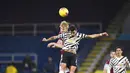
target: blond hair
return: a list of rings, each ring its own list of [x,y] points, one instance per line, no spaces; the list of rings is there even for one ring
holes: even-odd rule
[[[65,21],[62,21],[60,24],[61,27],[64,27],[69,28],[69,23]]]

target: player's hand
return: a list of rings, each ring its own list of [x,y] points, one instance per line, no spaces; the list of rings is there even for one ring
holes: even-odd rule
[[[45,38],[43,38],[42,41],[47,42],[47,39]]]
[[[109,36],[107,32],[100,33],[103,35],[101,36]]]

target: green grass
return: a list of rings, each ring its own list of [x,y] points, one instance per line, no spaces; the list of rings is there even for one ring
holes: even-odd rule
[[[103,71],[101,70],[96,70],[95,73],[103,73]],[[127,70],[127,73],[130,73],[130,70]]]

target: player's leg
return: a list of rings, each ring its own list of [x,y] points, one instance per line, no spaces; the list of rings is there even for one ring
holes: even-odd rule
[[[59,65],[59,73],[62,73],[61,63],[63,56],[63,54],[61,54],[61,57]]]
[[[65,73],[69,73],[69,69],[70,65],[71,64],[67,63],[67,66],[65,70]],[[59,73],[61,70],[61,62],[62,58],[63,54],[62,56],[63,52],[61,55],[61,58],[59,66]]]
[[[69,68],[67,67],[66,66],[65,73],[69,73]],[[61,70],[62,72],[61,64],[59,67],[59,73],[60,73]]]
[[[77,67],[75,66],[71,66],[70,69],[70,73],[75,73]]]
[[[61,63],[61,68],[59,73],[65,73],[66,67],[67,64],[65,63]]]
[[[67,67],[68,57],[67,53],[64,52],[62,57],[61,58],[61,65],[60,63],[61,68],[59,73],[65,73],[66,67]]]
[[[65,72],[65,73],[69,73],[69,71],[70,71],[68,67],[66,67]],[[62,71],[61,64],[59,67],[59,72]]]
[[[75,73],[77,66],[77,58],[76,54],[72,54],[70,61],[71,61],[70,73]]]
[[[67,66],[65,72],[65,73],[69,73],[70,72],[69,68],[70,70],[70,65],[71,63],[72,62],[68,61]]]

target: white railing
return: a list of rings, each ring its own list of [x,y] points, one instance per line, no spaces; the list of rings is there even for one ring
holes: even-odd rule
[[[27,34],[28,33],[33,35],[34,36],[35,36],[39,33],[53,33],[54,31],[55,30],[50,30],[48,27],[48,30],[43,30],[45,31],[41,30],[38,30],[39,25],[41,27],[53,25],[51,26],[55,28],[58,30],[59,26],[60,23],[26,23],[24,24],[0,24],[0,28],[5,28],[6,27],[12,30],[8,31],[5,30],[1,31],[0,30],[0,34],[8,34],[14,36],[16,36],[14,35],[18,33],[21,34]],[[79,26],[85,25],[86,26],[90,25],[89,26],[93,25],[91,26],[96,25],[94,26],[98,25],[99,26],[99,30],[101,33],[102,29],[102,23],[96,22],[88,22],[90,23],[86,22],[88,23],[84,22],[84,23],[79,22],[75,22],[75,23],[78,27],[79,28],[81,27]],[[32,30],[27,29],[29,30],[22,30],[21,28],[21,31],[17,31],[17,29],[16,31],[17,27],[23,27],[23,28],[27,26],[32,27]]]
[[[4,54],[0,54],[0,58],[11,58],[8,60],[0,60],[0,63],[12,63],[10,62],[18,63],[22,63],[25,56],[28,55],[31,57],[33,57],[35,58],[31,60],[37,65],[37,63],[38,59],[37,54],[33,53],[2,53]],[[16,57],[22,57],[22,59],[18,60],[16,60]]]

